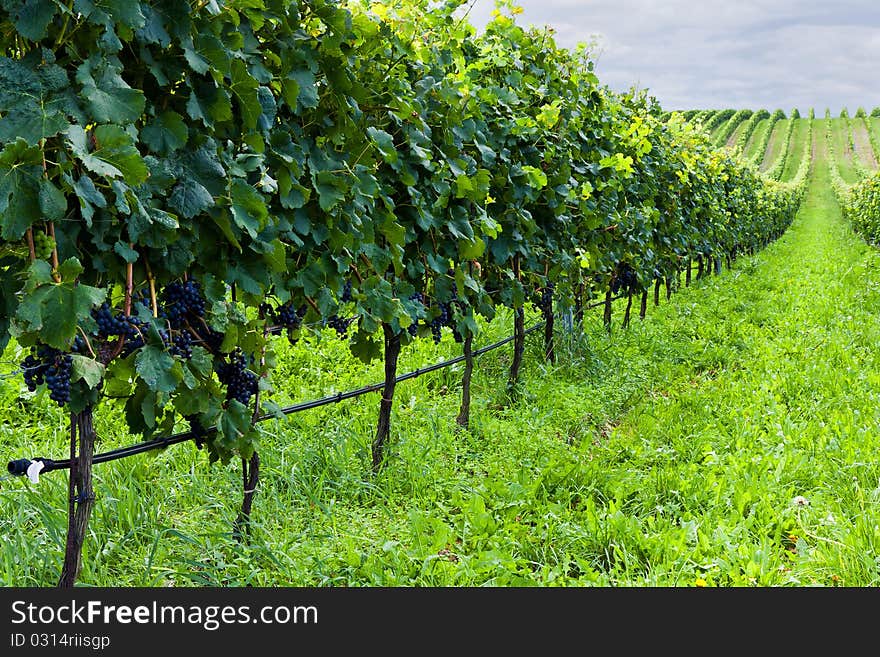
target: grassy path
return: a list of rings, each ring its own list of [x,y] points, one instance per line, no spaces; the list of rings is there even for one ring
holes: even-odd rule
[[[740,122],[734,130],[728,139],[725,145],[729,148],[733,148],[738,141],[741,134],[745,129],[746,126],[749,122],[749,118]]]
[[[804,153],[804,143],[806,140],[808,132],[808,126],[810,119],[806,118],[798,118],[796,122],[791,141],[789,145],[789,151],[783,173],[781,177],[781,181],[788,181],[794,178],[796,174]]]
[[[760,171],[765,172],[770,169],[775,165],[778,158],[782,156],[783,147],[785,146],[784,141],[790,119],[780,119],[773,125],[773,131],[765,149],[763,156],[757,163]]]
[[[743,157],[746,161],[751,161],[760,164],[759,155],[759,147],[769,126],[770,121],[769,118],[763,118],[758,124],[752,134],[744,150]]]
[[[617,496],[647,534],[628,551],[634,559],[639,554],[647,580],[665,584],[684,583],[666,568],[659,574],[653,564],[699,565],[707,582],[722,584],[875,586],[880,579],[875,557],[880,539],[880,496],[877,436],[880,432],[880,360],[876,347],[880,338],[880,286],[878,282],[880,259],[845,227],[829,186],[823,147],[818,149],[819,157],[804,206],[793,228],[778,242],[726,279],[714,279],[707,297],[675,305],[670,310],[697,348],[716,354],[712,380],[677,381],[627,415],[614,434],[617,451],[640,455],[618,469],[630,475],[614,477]],[[652,453],[656,454],[649,475],[645,469]],[[659,552],[645,555],[645,545],[653,545]]]
[[[830,120],[832,131],[832,138],[834,145],[839,173],[844,181],[850,184],[854,184],[860,180],[853,163],[853,151],[848,139],[848,130],[844,119],[838,117],[825,120],[826,122]]]
[[[856,155],[863,166],[867,169],[872,171],[878,169],[878,164],[870,140],[866,123],[860,118],[852,118],[854,140],[856,147]]]

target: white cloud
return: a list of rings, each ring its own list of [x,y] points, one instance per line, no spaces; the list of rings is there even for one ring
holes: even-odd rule
[[[550,25],[555,28],[557,44],[570,48],[598,33],[601,37],[595,70],[602,81],[620,92],[634,85],[647,89],[668,109],[741,107],[808,111],[811,106],[821,115],[827,106],[836,115],[842,107],[880,107],[880,85],[877,78],[877,63],[880,59],[880,3],[876,0],[842,0],[831,3],[818,0],[615,0],[517,0],[524,11],[518,20],[521,24]],[[470,16],[472,23],[480,28],[488,21],[495,2],[491,0],[473,0]]]

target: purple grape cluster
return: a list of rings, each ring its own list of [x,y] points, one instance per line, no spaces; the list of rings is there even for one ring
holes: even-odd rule
[[[547,320],[552,313],[552,306],[554,290],[553,283],[549,283],[541,289],[540,298],[538,302],[538,306],[544,319]]]
[[[279,306],[277,313],[278,322],[284,327],[288,329],[296,329],[300,327],[302,318],[307,312],[307,308],[304,304],[295,310],[291,301]]]
[[[169,352],[173,356],[177,356],[186,359],[190,359],[193,354],[193,335],[187,328],[176,332],[171,336]]]
[[[335,330],[340,339],[347,337],[349,325],[354,321],[352,318],[343,318],[338,315],[334,315],[327,319],[327,326]]]
[[[636,273],[632,267],[626,263],[620,263],[618,270],[611,282],[611,292],[616,295],[621,291],[629,293],[635,291],[638,281]]]
[[[141,335],[144,322],[137,317],[132,315],[127,315],[121,312],[114,313],[108,302],[104,302],[97,310],[92,309],[91,314],[98,327],[98,336],[102,338],[106,338],[114,336],[122,336],[126,338],[133,339]]]
[[[250,399],[258,391],[258,376],[248,368],[247,359],[239,349],[229,356],[229,362],[223,364],[217,370],[217,375],[221,383],[227,386],[227,400],[235,399],[245,405],[249,403]]]
[[[416,292],[408,297],[408,301],[413,301],[422,305],[422,306],[426,306],[426,296],[421,292]],[[412,336],[415,337],[418,331],[419,325],[420,324],[419,319],[413,318],[412,323],[407,328],[408,333]]]
[[[45,384],[50,392],[50,398],[60,406],[64,406],[70,399],[70,382],[72,363],[72,358],[70,354],[65,354],[58,350],[47,346],[41,345],[35,349],[22,361],[21,366],[28,391],[35,392],[39,385]]]
[[[437,305],[438,312],[430,322],[430,326],[434,343],[439,344],[442,338],[442,328],[445,326],[452,326],[453,319],[452,312],[452,304],[448,302],[442,302]]]
[[[203,317],[205,313],[206,303],[199,284],[197,281],[191,279],[184,282],[175,281],[168,284],[163,291],[163,313],[172,328],[180,328],[186,324],[188,320]]]

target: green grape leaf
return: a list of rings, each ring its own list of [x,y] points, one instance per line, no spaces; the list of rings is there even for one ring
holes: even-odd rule
[[[4,10],[10,13],[16,29],[22,37],[35,41],[40,41],[46,37],[48,27],[58,10],[58,6],[53,2],[48,2],[44,0],[3,0],[2,5]]]
[[[143,159],[134,145],[132,139],[121,127],[114,125],[99,125],[94,130],[94,151],[88,147],[89,136],[81,126],[73,125],[67,130],[69,146],[76,157],[92,172],[107,178],[123,178],[129,185],[136,185],[145,181],[149,175],[149,171]]]
[[[259,119],[263,112],[263,107],[260,102],[258,91],[259,83],[248,73],[246,64],[238,59],[234,59],[231,66],[231,83],[230,88],[238,103],[239,112],[245,127],[249,129],[255,129]]]
[[[78,354],[71,354],[72,363],[71,374],[71,381],[84,381],[89,388],[95,388],[102,380],[104,376],[105,368],[103,364],[91,358]]]
[[[188,140],[188,129],[182,117],[174,111],[165,111],[143,128],[140,135],[142,140],[153,152],[164,155],[169,154],[185,146]]]
[[[151,345],[147,345],[138,352],[135,362],[137,372],[141,378],[151,390],[162,392],[170,392],[176,389],[178,383],[182,378],[182,372],[180,372],[180,366],[165,349]]]
[[[256,238],[257,234],[264,227],[268,217],[268,210],[262,196],[252,187],[241,180],[235,180],[231,186],[232,214],[235,224],[249,233],[252,238]]]
[[[399,154],[394,145],[392,136],[388,133],[378,128],[368,127],[367,133],[376,145],[383,159],[389,164],[396,164],[399,158]]]
[[[45,220],[54,221],[59,221],[66,215],[67,209],[67,200],[64,193],[48,180],[43,177],[40,181],[38,197],[40,209]]]
[[[75,337],[78,323],[88,317],[90,310],[102,302],[106,296],[105,290],[84,285],[65,282],[61,284],[45,284],[38,287],[23,298],[16,314],[16,332],[20,335],[26,333],[39,333],[41,341],[52,347],[63,350],[67,350]]]
[[[214,205],[214,198],[206,188],[195,179],[187,177],[181,179],[174,187],[168,200],[168,205],[186,219],[191,219],[210,207]]]
[[[81,65],[77,71],[76,79],[82,85],[81,98],[96,122],[125,124],[138,120],[144,112],[145,98],[142,91],[131,88],[113,68],[97,64],[94,59],[89,59]],[[93,76],[97,72],[98,80]]]
[[[40,181],[42,177],[42,158],[39,149],[28,146],[24,140],[19,140],[6,145],[0,153],[0,223],[3,239],[12,241],[21,239],[29,227],[41,219],[39,195]]]

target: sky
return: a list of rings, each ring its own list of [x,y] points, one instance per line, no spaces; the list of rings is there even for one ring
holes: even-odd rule
[[[845,107],[852,114],[861,106],[869,112],[880,104],[880,0],[516,0],[524,12],[516,18],[521,25],[553,26],[557,44],[571,48],[580,42],[595,42],[595,70],[602,83],[619,92],[634,87],[647,90],[667,110],[704,109],[781,109],[787,114],[796,107],[804,116],[812,107],[821,118],[828,107],[835,117]],[[473,0],[469,16],[471,23],[481,29],[491,17],[495,0]]]

